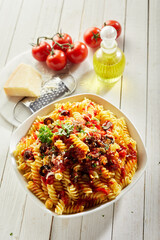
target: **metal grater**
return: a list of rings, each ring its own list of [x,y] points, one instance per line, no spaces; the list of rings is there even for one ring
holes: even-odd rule
[[[56,100],[56,99],[65,95],[67,95],[71,92],[70,91],[66,85],[62,81],[58,83],[55,89],[51,89],[47,92],[46,93],[42,93],[40,97],[35,100],[26,98],[23,100],[22,101],[23,104],[30,109],[32,113],[35,112],[48,104]]]
[[[66,96],[70,94],[74,91],[76,87],[76,83],[75,79],[71,74],[67,73],[61,73],[61,74],[53,76],[52,78],[45,80],[44,81],[41,90],[41,94],[39,98],[26,97],[22,99],[15,105],[13,113],[14,117],[18,122],[22,122],[23,120],[21,119],[20,121],[20,113],[22,111],[21,109],[23,108],[23,113],[24,113],[24,106],[31,111],[32,114],[50,103],[61,97],[62,97]]]
[[[45,106],[54,101],[58,98],[71,94],[74,91],[73,86],[71,90],[71,86],[67,86],[61,79],[68,78],[72,79],[72,83],[74,79],[72,75],[68,74],[62,74],[58,76],[55,76],[51,79],[44,83],[41,90],[41,94],[39,98],[35,99],[36,98],[26,98],[21,101],[24,105],[30,109],[32,113],[35,112]],[[69,83],[66,81],[65,79],[66,83]],[[72,84],[73,85],[73,82]],[[74,87],[75,89],[75,86]]]

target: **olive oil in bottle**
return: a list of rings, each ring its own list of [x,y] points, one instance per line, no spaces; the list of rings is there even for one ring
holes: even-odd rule
[[[125,65],[125,58],[124,54],[117,46],[117,42],[115,41],[117,34],[116,29],[110,26],[105,26],[101,31],[100,35],[102,39],[101,46],[95,53],[93,57],[93,66],[97,76],[97,79],[100,80],[107,82],[114,82],[119,80],[123,73]]]

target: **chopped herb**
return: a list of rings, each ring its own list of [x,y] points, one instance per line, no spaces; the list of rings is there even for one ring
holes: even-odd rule
[[[73,130],[74,126],[69,124],[70,123],[65,123],[67,124],[62,124],[62,128],[60,128],[56,134],[56,135],[69,137],[70,134]]]
[[[92,160],[92,156],[90,155],[88,155],[87,158],[90,158],[88,159]]]
[[[39,138],[42,143],[49,143],[49,145],[52,141],[51,136],[52,138],[53,134],[48,127],[49,126],[44,125],[46,126],[42,126],[39,130],[38,138]]]
[[[43,153],[40,157],[43,159],[45,156]]]
[[[60,121],[58,120],[57,119],[54,123],[54,125],[60,126]]]
[[[12,234],[14,233],[10,233],[10,236],[14,235]]]
[[[96,167],[97,166],[95,162],[94,164],[93,162],[92,167]]]
[[[55,146],[52,146],[52,150],[54,153],[55,149]]]
[[[93,127],[95,127],[95,124],[93,124]]]
[[[85,133],[83,134],[87,133],[82,129],[81,128],[80,133]]]
[[[91,123],[89,122],[88,120],[85,124],[87,125]]]
[[[95,117],[92,119],[95,120],[99,122],[99,121],[100,120]]]
[[[104,143],[104,147],[107,151],[109,149],[109,145]]]
[[[73,143],[69,148],[69,149],[74,148],[74,147]]]
[[[66,134],[65,130],[61,128],[62,129],[57,130],[59,131],[54,134],[61,136],[65,136]]]
[[[76,129],[79,133],[82,129],[82,126],[78,125],[77,124]]]
[[[131,213],[134,213],[132,210]]]
[[[102,215],[103,218],[105,215]]]

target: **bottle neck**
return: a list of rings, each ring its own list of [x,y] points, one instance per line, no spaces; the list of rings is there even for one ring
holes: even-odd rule
[[[101,48],[103,52],[107,54],[111,54],[115,52],[116,52],[117,48],[117,42],[115,41],[111,44],[113,45],[108,46],[108,45],[107,43],[107,47],[104,41],[102,41],[101,44]]]

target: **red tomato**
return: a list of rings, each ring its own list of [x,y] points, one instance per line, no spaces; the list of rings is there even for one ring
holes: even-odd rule
[[[120,35],[122,30],[121,26],[119,22],[115,20],[110,20],[106,21],[103,25],[102,28],[105,26],[111,26],[115,28],[117,32],[117,37],[116,37],[117,39]]]
[[[66,51],[69,46],[70,45],[66,44],[66,43],[72,44],[72,39],[71,36],[66,33],[62,33],[62,34],[61,33],[58,33],[53,37],[53,42],[52,43],[53,46],[55,44],[54,49],[62,50],[63,51],[66,52]],[[58,44],[65,44],[62,47],[58,45]],[[55,44],[56,41],[58,44]]]
[[[48,180],[47,178],[45,182],[47,186],[48,183],[50,185],[54,183],[54,176],[52,175],[48,177]]]
[[[48,55],[50,54],[51,50],[51,46],[46,42],[40,42],[39,45],[35,45],[32,49],[32,54],[35,59],[39,61],[46,61]]]
[[[119,153],[119,157],[124,158],[126,155],[126,151],[125,150],[121,150]]]
[[[83,43],[78,41],[76,42],[72,45],[72,46],[68,48],[66,54],[67,54],[67,58],[68,58],[70,62],[75,63],[80,63],[85,60],[88,54],[88,49],[86,45]]]
[[[90,29],[86,30],[83,37],[85,42],[88,46],[92,48],[96,48],[96,47],[100,46],[101,41],[102,41],[100,37],[100,29],[96,27],[91,27],[93,28],[88,28]]]
[[[52,70],[58,71],[62,69],[66,66],[67,60],[66,54],[63,51],[59,50],[54,50],[53,54],[51,53],[47,58],[46,62],[49,68],[54,69]]]

